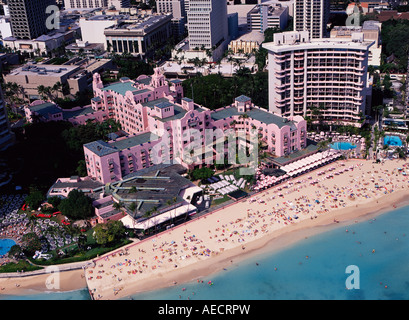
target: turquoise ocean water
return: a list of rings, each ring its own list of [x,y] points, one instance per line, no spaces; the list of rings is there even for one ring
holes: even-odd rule
[[[202,284],[195,281],[156,291],[133,295],[132,299],[171,300],[196,300],[247,300],[286,299],[290,300],[307,299],[342,300],[409,299],[409,205],[381,215],[370,220],[339,227],[302,240],[280,251],[251,257],[216,274],[204,277]],[[84,300],[89,299],[86,289],[64,293],[44,293],[31,296],[13,297],[0,295],[0,299],[71,299]],[[346,280],[351,274],[345,272],[348,265],[356,265],[359,269],[359,289],[346,290]],[[207,284],[210,280],[212,285]]]

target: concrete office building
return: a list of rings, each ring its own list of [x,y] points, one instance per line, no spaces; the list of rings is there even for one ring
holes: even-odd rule
[[[189,11],[187,12],[188,20],[189,43],[190,49],[199,48],[211,49],[213,47],[217,47],[225,41],[228,40],[228,30],[227,7],[226,1],[214,0],[189,0]]]
[[[310,35],[310,38],[323,38],[328,36],[327,31],[327,24],[329,20],[330,10],[330,0],[294,0],[294,31],[308,31]]]
[[[130,7],[130,0],[65,0],[64,3],[65,9],[84,9],[105,8],[109,8],[113,6],[118,10],[122,8],[126,8]]]
[[[157,12],[160,13],[172,13],[174,18],[179,18],[186,17],[185,2],[184,0],[157,0],[156,5],[157,3]]]
[[[288,19],[288,7],[284,6],[281,6],[281,4],[271,3],[273,4],[260,4],[256,5],[253,9],[248,12],[247,17],[247,25],[248,31],[258,31],[263,33],[268,28],[279,28],[283,30],[287,27]]]
[[[104,33],[105,29],[114,25],[115,25],[121,21],[123,21],[126,17],[122,15],[117,16],[99,15],[89,17],[81,17],[79,21],[79,25],[81,29],[82,41],[90,43],[99,43],[104,44],[104,49],[107,50],[108,48],[106,38]]]
[[[329,39],[310,39],[308,31],[296,32],[275,33],[273,42],[263,44],[264,48],[268,50],[269,70],[269,110],[278,115],[288,117],[297,115],[310,116],[313,108],[320,108],[323,122],[332,123],[352,124],[360,127],[360,121],[365,113],[367,105],[367,97],[372,93],[367,83],[368,51],[375,41],[364,41],[362,33],[354,34],[352,39],[333,38]]]
[[[157,3],[157,13],[171,13],[173,17],[172,20],[172,35],[183,35],[185,31],[185,26],[187,17],[185,7],[185,0],[157,0],[156,5]]]
[[[165,43],[172,36],[171,27],[171,23],[172,15],[164,14],[158,14],[145,17],[141,17],[137,19],[121,22],[105,29],[104,32],[107,43],[111,47],[113,52],[118,53],[128,52],[134,55],[139,55],[143,56],[151,54],[157,47]]]
[[[52,65],[42,64],[30,65],[30,64],[14,69],[8,74],[4,76],[5,82],[14,82],[24,88],[25,95],[31,99],[39,99],[38,86],[43,85],[46,87],[52,87],[58,82],[69,87],[70,89],[69,93],[74,95],[78,92],[82,92],[87,89],[90,89],[92,84],[92,76],[94,73],[106,71],[112,68],[112,61],[109,59],[101,59],[93,60],[74,58],[72,64],[58,65]]]
[[[11,20],[12,33],[14,38],[29,39],[33,39],[45,34],[49,31],[46,25],[46,21],[48,17],[46,13],[46,8],[51,5],[56,5],[56,0],[9,0],[8,4]]]

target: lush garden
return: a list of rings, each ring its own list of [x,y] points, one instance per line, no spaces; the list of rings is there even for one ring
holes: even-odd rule
[[[25,233],[18,232],[20,239],[17,244],[11,247],[8,256],[17,260],[17,264],[12,262],[0,267],[0,272],[22,271],[28,271],[33,269],[30,265],[46,265],[67,263],[88,260],[132,242],[128,239],[134,234],[131,230],[126,229],[120,221],[111,221],[106,224],[99,224],[92,228],[85,220],[94,214],[90,199],[80,191],[74,190],[70,192],[67,198],[62,200],[56,197],[50,197],[47,202],[42,203],[44,199],[38,190],[33,190],[26,198],[26,202],[18,212],[9,212],[1,218],[0,225],[3,230],[17,230]],[[21,261],[30,261],[28,264]]]

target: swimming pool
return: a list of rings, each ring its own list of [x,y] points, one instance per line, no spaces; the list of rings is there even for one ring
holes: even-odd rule
[[[392,135],[388,135],[384,137],[384,144],[390,146],[399,146],[399,147],[403,145],[401,139],[397,136]]]
[[[348,150],[356,148],[356,146],[349,142],[336,142],[332,144],[329,146],[333,149],[338,150]]]
[[[10,239],[0,239],[0,256],[4,255],[4,254],[8,253],[11,247],[17,243],[14,240]]]

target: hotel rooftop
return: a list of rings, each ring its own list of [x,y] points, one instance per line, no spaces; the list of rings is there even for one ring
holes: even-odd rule
[[[147,133],[142,133],[137,135],[121,138],[117,140],[113,140],[109,142],[104,142],[106,141],[99,140],[84,144],[84,147],[88,149],[93,152],[99,156],[103,156],[106,155],[131,148],[140,145],[159,139],[159,137],[153,133],[149,132],[145,132]]]

